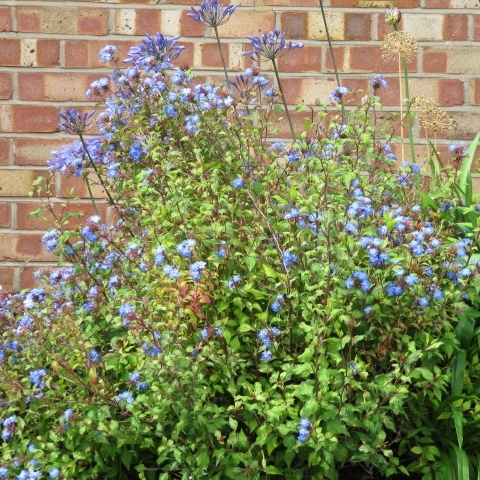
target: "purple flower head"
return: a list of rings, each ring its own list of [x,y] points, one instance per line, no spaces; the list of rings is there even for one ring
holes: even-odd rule
[[[174,45],[180,36],[167,37],[158,32],[154,37],[147,35],[139,46],[130,48],[129,54],[125,62],[132,62],[134,66],[144,68],[146,72],[153,71],[158,72],[168,68],[173,68],[172,61],[176,59],[186,47]]]
[[[227,22],[235,11],[236,7],[232,5],[226,7],[219,5],[217,0],[205,0],[200,4],[200,8],[198,10],[193,7],[190,7],[194,13],[187,13],[187,16],[189,16],[199,23],[200,23],[206,26],[217,27]]]
[[[272,356],[272,352],[269,350],[267,349],[263,351],[260,356],[262,360],[267,362],[271,360]]]
[[[376,74],[372,79],[370,83],[373,88],[375,91],[381,87],[385,88],[389,87],[386,81],[384,76],[380,74]]]
[[[288,251],[284,251],[281,255],[282,259],[282,262],[285,268],[290,268],[293,264],[298,262],[298,258],[296,254],[293,253]]]
[[[244,56],[251,56],[253,60],[258,60],[261,56],[272,61],[281,56],[294,49],[302,48],[304,44],[300,43],[285,42],[285,33],[280,32],[280,30],[273,30],[275,31],[264,32],[261,37],[257,36],[247,36],[247,38],[252,44],[253,50],[241,53]]]
[[[341,103],[343,96],[349,94],[347,93],[351,93],[347,87],[339,86],[332,92],[331,92],[329,97],[331,101],[337,103]]]
[[[75,134],[79,135],[83,134],[86,129],[91,126],[89,119],[96,113],[94,112],[85,113],[81,114],[76,109],[68,109],[59,115],[64,122],[59,124],[60,131],[70,134]]]
[[[277,327],[272,327],[268,328],[264,328],[259,331],[258,336],[264,347],[271,347],[272,345],[272,341],[273,339],[281,334],[281,330]]]
[[[403,289],[401,285],[397,283],[389,282],[388,282],[385,288],[388,297],[396,296],[400,296],[403,292]]]
[[[449,149],[453,156],[455,161],[460,161],[469,156],[467,150],[466,146],[464,142],[460,142],[459,144],[455,144],[450,146]]]

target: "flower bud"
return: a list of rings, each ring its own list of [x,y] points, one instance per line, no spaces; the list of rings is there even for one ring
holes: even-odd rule
[[[401,11],[396,7],[388,9],[387,9],[385,13],[385,20],[387,24],[394,25],[399,23],[401,19]]]

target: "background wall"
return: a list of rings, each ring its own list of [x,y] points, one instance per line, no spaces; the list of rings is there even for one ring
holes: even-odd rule
[[[93,80],[103,77],[110,71],[98,61],[98,51],[108,44],[118,45],[123,59],[131,46],[137,44],[145,33],[153,34],[159,31],[167,35],[182,35],[186,49],[178,61],[179,65],[188,65],[207,78],[223,78],[216,43],[210,32],[187,16],[192,0],[159,1],[155,0],[2,0],[0,4],[0,284],[5,289],[17,289],[33,285],[32,272],[55,259],[44,251],[40,240],[44,230],[49,228],[48,220],[28,217],[42,202],[28,196],[31,183],[46,172],[46,162],[49,152],[72,140],[57,131],[59,112],[66,108],[92,108],[92,104],[86,101],[85,92]],[[401,27],[418,38],[420,50],[418,58],[410,64],[412,94],[435,98],[457,122],[456,129],[439,140],[443,152],[452,141],[473,139],[480,126],[480,22],[478,0],[401,0],[394,2],[379,0],[325,0],[324,4],[335,49],[342,84],[352,88],[368,88],[368,82],[373,73],[382,73],[388,78],[389,88],[382,97],[385,104],[394,107],[398,102],[398,82],[396,78],[396,61],[381,60],[380,46],[385,34],[393,29],[384,23],[384,8],[391,6],[400,7],[403,14]],[[230,22],[219,28],[225,40],[224,51],[231,70],[242,70],[250,65],[250,60],[239,55],[248,47],[245,37],[276,28],[287,32],[287,37],[305,42],[305,48],[283,57],[280,62],[288,102],[294,104],[319,98],[325,101],[335,86],[318,0],[232,0],[238,7]],[[59,197],[56,207],[62,209],[61,197],[72,187],[80,197],[86,194],[80,182],[57,178],[51,190]],[[80,200],[68,208],[93,214],[87,200]],[[422,161],[425,149],[420,147],[418,162]]]

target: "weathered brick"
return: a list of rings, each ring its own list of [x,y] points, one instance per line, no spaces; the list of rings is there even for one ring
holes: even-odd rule
[[[29,137],[25,138],[17,137],[13,139],[13,144],[14,164],[22,166],[47,166],[47,160],[50,156],[52,151],[59,149],[64,145],[69,143],[71,139],[54,139],[47,137],[44,135],[33,138]]]
[[[0,72],[0,99],[5,100],[12,98],[13,86],[12,74],[10,73],[4,72]]]
[[[27,197],[33,182],[36,179],[44,174],[44,172],[40,170],[12,169],[4,169],[0,178],[0,196],[11,197]]]
[[[473,103],[477,105],[480,105],[480,78],[476,78],[472,80],[473,86]]]
[[[0,66],[19,66],[21,63],[21,45],[19,39],[14,39],[0,38]]]
[[[17,228],[20,230],[47,230],[57,225],[56,221],[62,220],[62,224],[70,228],[74,228],[83,225],[88,217],[96,214],[91,202],[80,202],[64,203],[56,202],[51,204],[51,211],[47,209],[43,208],[43,204],[38,202],[19,202],[17,205]],[[106,218],[106,204],[100,203],[97,207],[100,216],[104,219]],[[32,216],[32,213],[40,209],[43,211],[38,215]],[[63,223],[64,219],[69,223]],[[75,214],[75,217],[69,215]]]
[[[382,8],[393,7],[395,6],[401,9],[405,9],[414,8],[420,6],[420,0],[395,0],[391,1],[375,0],[331,0],[331,7],[343,7],[347,8],[351,7],[374,8]]]
[[[423,59],[423,71],[426,73],[442,73],[446,72],[447,68],[447,53],[442,51],[429,50],[424,50]]]
[[[58,66],[60,63],[60,41],[52,39],[37,39],[37,65],[40,67],[49,67]]]
[[[480,41],[480,16],[478,15],[474,15],[473,18],[474,23],[473,38],[474,41]]]
[[[105,40],[92,40],[69,40],[65,41],[65,68],[87,68],[91,69],[98,68],[102,68],[106,65],[100,63],[99,54],[100,50],[106,46]],[[139,43],[135,41],[115,41],[110,42],[119,48],[115,54],[122,59],[126,59],[130,47],[134,46]]]
[[[316,78],[282,78],[282,87],[288,104],[293,105],[299,104],[301,103],[312,104],[319,99],[323,101],[328,98],[329,93],[336,87],[332,79],[328,78]]]
[[[398,60],[394,58],[382,58],[380,46],[360,46],[356,47],[349,47],[346,60],[346,71],[361,72],[380,72],[385,73],[398,72]],[[416,71],[416,57],[408,63],[408,71],[411,73]]]
[[[467,141],[473,139],[478,132],[478,125],[480,125],[480,112],[474,111],[470,111],[468,112],[449,112],[453,118],[455,122],[455,126],[452,130],[447,133],[446,138],[456,141],[462,140]]]
[[[459,106],[464,105],[465,101],[464,86],[463,82],[459,79],[440,79],[438,82],[438,101],[440,105],[445,106]]]
[[[447,55],[447,68],[445,73],[456,74],[474,74],[478,73],[478,65],[480,65],[480,51],[477,46],[473,45],[472,46],[458,47],[454,48],[450,47],[446,47]]]
[[[82,199],[89,199],[90,195],[87,187],[83,178],[70,176],[71,177],[60,176],[60,187],[58,190],[58,196],[65,198],[70,198],[73,196]],[[97,185],[91,185],[94,198],[101,199],[107,198],[103,189],[103,188]]]
[[[318,7],[318,0],[265,0],[265,6],[279,6],[300,7]]]
[[[57,258],[53,254],[46,252],[41,242],[43,234],[39,233],[37,234],[17,232],[16,233],[2,232],[0,235],[0,242],[2,245],[2,249],[0,249],[0,261],[14,261],[18,262],[33,261],[53,261]]]
[[[85,94],[91,84],[94,80],[98,79],[98,75],[78,73],[18,73],[19,96],[20,100],[29,101],[86,101]]]
[[[345,66],[346,52],[346,47],[333,47],[333,55],[338,70],[345,71],[346,67]],[[334,65],[332,57],[332,53],[328,47],[324,47],[323,54],[325,58],[325,63],[327,72],[334,72]]]
[[[208,68],[222,68],[222,63],[221,58],[218,47],[217,43],[206,43],[200,46],[202,51],[201,58],[202,65]],[[229,50],[228,45],[222,44],[222,52],[227,66],[229,62]]]
[[[281,13],[280,18],[281,30],[288,33],[289,39],[300,39],[302,40],[308,38],[308,16],[307,12],[295,11],[297,12],[285,12]]]
[[[39,264],[43,266],[30,266],[27,264],[22,264],[20,268],[19,280],[20,288],[23,289],[32,289],[38,287],[42,285],[35,277],[35,273],[41,268],[55,268],[55,264],[50,261],[50,263]]]
[[[440,41],[443,37],[442,33],[443,21],[443,16],[440,14],[425,14],[411,13],[407,12],[407,13],[402,14],[402,19],[401,21],[403,30],[413,36],[419,41]]]
[[[0,32],[3,31],[11,31],[12,27],[12,23],[10,10],[9,7],[4,6],[6,7],[0,7]]]
[[[370,40],[371,38],[372,14],[356,13],[345,13],[345,39],[349,41],[356,40]]]
[[[275,15],[273,11],[262,12],[248,11],[237,11],[230,19],[230,21],[225,24],[218,27],[220,37],[225,38],[243,38],[249,35],[258,35],[266,31],[273,30],[275,25]]]
[[[300,49],[280,57],[278,64],[281,71],[288,72],[321,72],[321,67],[322,49],[319,47],[307,45]]]
[[[16,10],[16,17],[18,29],[21,32],[54,33],[61,34],[75,34],[104,35],[108,33],[108,10],[101,8],[73,7],[69,6],[53,7],[41,7],[19,6]]]
[[[449,41],[464,41],[468,39],[468,16],[465,14],[453,14],[449,15],[443,15],[443,39]]]
[[[50,106],[28,105],[11,105],[8,112],[2,112],[0,109],[0,128],[5,113],[11,115],[10,121],[5,120],[8,129],[3,131],[11,131],[20,133],[33,132],[54,132],[58,130],[59,110],[57,107]]]
[[[11,292],[15,291],[16,287],[15,282],[15,271],[14,267],[8,266],[0,267],[0,285],[4,292]],[[0,242],[1,240],[1,233],[0,235]]]
[[[328,28],[328,32],[331,40],[343,40],[345,37],[344,14],[340,12],[330,11],[325,12],[325,16]],[[308,40],[327,40],[327,35],[321,12],[308,12]]]
[[[9,161],[10,153],[10,139],[6,138],[0,138],[0,166],[4,166],[8,165]],[[0,124],[1,126],[1,121]]]
[[[4,202],[0,202],[0,228],[8,228],[12,226],[11,218],[11,214],[12,206],[10,203]]]

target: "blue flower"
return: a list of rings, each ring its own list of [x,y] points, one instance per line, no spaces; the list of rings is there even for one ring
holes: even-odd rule
[[[100,61],[103,63],[107,63],[113,61],[115,57],[114,56],[115,53],[118,49],[118,47],[111,45],[109,45],[105,47],[99,52]]]
[[[376,74],[373,78],[370,83],[374,90],[376,90],[380,88],[380,87],[387,88],[388,86],[384,76],[380,74]]]
[[[268,347],[272,346],[272,340],[281,334],[281,330],[276,327],[272,327],[268,328],[265,328],[260,330],[258,334],[258,338],[259,338],[263,345],[263,346]]]
[[[132,313],[133,312],[133,308],[131,304],[129,303],[125,303],[121,305],[119,309],[119,314],[121,317],[125,317]]]
[[[165,261],[164,248],[160,246],[159,246],[155,249],[154,254],[154,264],[158,266],[162,265],[164,262]]]
[[[293,264],[298,262],[298,257],[294,253],[287,251],[285,251],[281,253],[282,261],[285,268],[290,268]]]
[[[225,7],[218,4],[217,0],[205,0],[200,5],[199,11],[192,7],[191,8],[194,13],[187,13],[187,16],[189,16],[199,23],[200,23],[206,26],[217,27],[227,22],[235,11],[236,7],[232,5]]]
[[[267,349],[262,352],[260,356],[263,361],[267,361],[267,362],[271,360],[272,356],[272,352],[271,351]]]
[[[52,229],[44,234],[41,241],[44,246],[48,252],[53,252],[53,251],[58,244],[58,237],[60,236],[60,232],[56,229]]]
[[[7,479],[9,474],[8,469],[5,467],[0,467],[0,479]]]
[[[388,296],[399,296],[403,293],[403,289],[401,285],[392,282],[388,282],[385,288],[386,291]]]
[[[133,65],[145,69],[148,73],[149,71],[160,72],[167,68],[174,68],[172,63],[181,53],[185,47],[174,45],[180,36],[172,36],[174,37],[165,36],[158,32],[154,37],[147,35],[141,45],[130,48],[126,62],[132,62]]]
[[[45,385],[44,379],[47,373],[45,369],[41,369],[35,370],[30,372],[29,376],[30,380],[33,385],[33,388],[37,388],[42,389],[46,386]]]
[[[86,129],[92,125],[88,120],[96,113],[94,112],[86,112],[81,114],[77,110],[73,109],[67,109],[66,111],[60,114],[61,119],[64,120],[64,123],[59,123],[59,130],[65,133],[79,135],[83,134]]]
[[[203,271],[206,267],[206,262],[202,261],[198,261],[190,265],[190,274],[193,280],[195,281],[199,281],[201,277]]]
[[[237,274],[233,276],[228,280],[227,285],[228,288],[231,289],[237,286],[241,281],[241,276]]]
[[[279,294],[276,298],[275,303],[274,301],[271,305],[271,310],[276,313],[281,309],[284,298],[284,296],[283,294]]]
[[[405,283],[410,286],[411,286],[415,285],[418,281],[418,279],[417,275],[413,274],[410,274],[404,278]]]
[[[94,349],[93,348],[89,350],[88,359],[89,365],[96,364],[100,362],[101,361],[101,357],[99,353]]]
[[[302,443],[304,443],[308,438],[310,436],[311,424],[310,420],[308,418],[304,418],[299,421],[298,437],[297,440]]]
[[[286,220],[294,219],[299,217],[299,210],[295,208],[293,208],[287,212],[284,216],[283,218]]]
[[[192,254],[192,250],[195,245],[196,245],[196,241],[193,239],[188,239],[184,241],[177,245],[176,250],[180,255],[186,258],[190,258]]]
[[[342,99],[343,96],[349,94],[347,93],[351,93],[347,87],[339,86],[334,91],[330,93],[330,97],[329,97],[331,101],[337,103],[341,103]]]
[[[361,289],[365,293],[369,291],[371,284],[366,273],[359,270],[353,272],[352,276],[351,276],[345,280],[345,287],[348,289],[352,289],[354,286]]]
[[[97,235],[91,230],[90,226],[86,225],[88,226],[83,227],[81,231],[82,234],[88,242],[92,242],[90,243],[96,242],[97,238]]]
[[[52,478],[58,478],[59,474],[60,474],[60,470],[59,469],[55,467],[49,471],[49,477]]]
[[[180,277],[180,273],[179,269],[171,265],[166,265],[163,269],[163,273],[168,276],[171,280],[175,280],[179,278]]]
[[[232,182],[232,186],[236,188],[240,188],[244,186],[245,182],[244,181],[241,177],[236,177]]]
[[[418,304],[422,307],[427,307],[429,304],[429,300],[425,297],[420,297],[418,300]]]
[[[247,36],[247,39],[252,43],[253,50],[242,53],[242,56],[251,56],[253,60],[258,60],[261,56],[272,61],[281,56],[294,49],[302,48],[304,44],[300,43],[285,42],[285,33],[283,33],[278,30],[268,32],[264,32],[261,37],[257,36]]]
[[[70,407],[69,409],[65,410],[63,415],[64,417],[67,421],[71,418],[73,414],[73,411]]]
[[[132,395],[129,391],[123,391],[125,392],[121,392],[117,397],[116,395],[115,399],[114,399],[116,403],[120,403],[121,401],[125,401],[127,405],[132,404],[134,403],[134,399]]]

